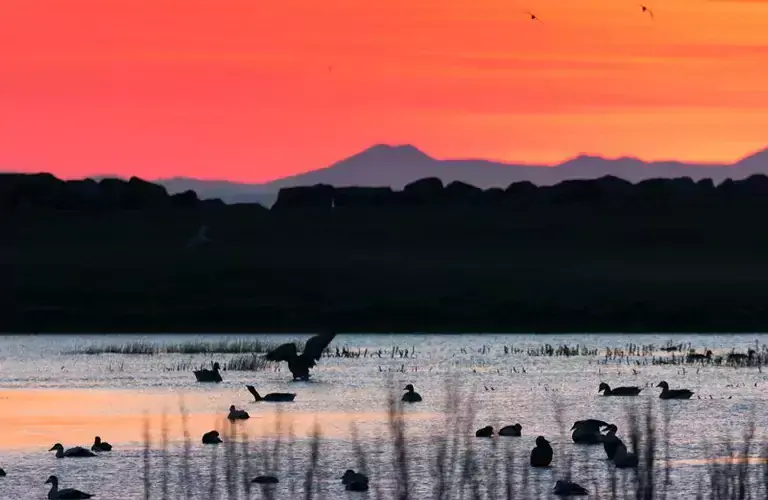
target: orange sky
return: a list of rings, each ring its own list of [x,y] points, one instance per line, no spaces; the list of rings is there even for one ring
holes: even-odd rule
[[[321,167],[377,143],[411,143],[436,157],[479,157],[512,161],[555,162],[580,153],[729,162],[768,144],[768,1],[646,0],[657,16],[653,22],[630,0],[0,0],[0,170],[49,171],[66,178],[106,172],[152,178],[174,175],[260,181]],[[530,8],[543,22],[531,22],[524,13]]]

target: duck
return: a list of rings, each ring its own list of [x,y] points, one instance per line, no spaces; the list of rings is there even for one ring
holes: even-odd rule
[[[235,405],[231,405],[229,409],[229,413],[227,418],[230,420],[244,420],[249,418],[249,414],[244,410],[238,410]]]
[[[553,494],[560,496],[583,496],[588,495],[588,491],[583,487],[577,484],[570,481],[558,480],[555,485],[553,490]]]
[[[58,487],[58,479],[56,475],[51,475],[44,484],[52,484],[51,489],[47,496],[48,500],[69,500],[88,499],[94,496],[76,489],[70,488],[59,490]]]
[[[273,476],[265,475],[260,475],[262,476],[258,476],[251,481],[251,483],[264,484],[274,484],[279,483],[279,479],[277,477]]]
[[[629,453],[625,445],[623,443],[617,447],[613,460],[614,463],[617,468],[634,468],[638,466],[639,461],[637,455],[633,453]]]
[[[603,439],[599,429],[611,425],[603,421],[592,419],[585,420],[576,421],[571,428],[572,432],[573,430],[572,437],[573,442],[579,444],[599,444]]]
[[[515,424],[502,427],[498,432],[498,436],[505,436],[520,437],[522,428],[521,424],[517,423]]]
[[[607,383],[600,383],[598,393],[603,392],[603,396],[635,396],[639,394],[642,390],[641,388],[634,386],[618,387],[612,390]]]
[[[251,385],[246,385],[247,389],[254,397],[256,402],[264,401],[269,402],[292,402],[297,394],[293,393],[269,393],[262,397],[255,388]]]
[[[304,351],[299,355],[295,343],[290,343],[282,344],[265,355],[265,360],[279,362],[283,361],[288,363],[289,370],[291,371],[294,380],[308,381],[310,377],[309,369],[315,367],[317,361],[321,358],[324,351],[335,337],[336,333],[324,333],[312,337],[306,341]]]
[[[197,381],[200,382],[213,382],[217,383],[222,382],[222,378],[219,372],[220,366],[218,362],[214,362],[212,370],[204,369],[197,370],[193,371]]]
[[[419,393],[415,392],[413,384],[407,384],[403,390],[407,392],[402,396],[401,401],[411,403],[417,402],[421,402],[422,398]]]
[[[94,439],[94,443],[91,448],[92,451],[112,451],[112,445],[107,442],[102,441],[100,437],[96,436]]]
[[[610,424],[607,430],[608,432],[604,435],[602,439],[607,458],[612,461],[616,453],[617,448],[624,445],[623,441],[614,434],[617,432],[617,426]]]
[[[369,478],[363,474],[354,472],[356,471],[349,469],[347,469],[341,479],[343,484],[345,485],[345,489],[349,491],[367,491],[369,488]]]
[[[538,436],[536,439],[536,446],[532,449],[530,457],[530,465],[534,467],[548,467],[551,463],[553,456],[553,450],[549,441],[542,436]]]
[[[219,436],[219,431],[213,430],[203,434],[202,439],[202,444],[218,444],[223,442]]]
[[[475,436],[478,437],[491,437],[494,435],[494,431],[492,426],[486,426],[476,431]]]
[[[659,396],[660,399],[690,399],[694,392],[687,389],[680,389],[670,390],[667,381],[661,381],[656,387],[662,388],[662,391]]]
[[[97,456],[96,454],[85,448],[79,446],[71,448],[64,450],[62,443],[57,443],[48,451],[56,451],[56,458],[73,457],[90,457]]]
[[[1,468],[0,469],[0,477],[5,477],[7,475],[5,471]]]

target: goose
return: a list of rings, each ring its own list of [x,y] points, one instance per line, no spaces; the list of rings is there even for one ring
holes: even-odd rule
[[[213,430],[206,433],[202,435],[202,444],[217,444],[223,442],[219,436],[219,431]]]
[[[497,434],[500,436],[505,436],[520,437],[522,428],[521,424],[517,423],[516,424],[502,427]]]
[[[227,418],[230,420],[244,420],[249,418],[249,414],[244,410],[240,410],[236,409],[235,405],[231,405],[229,409],[229,413]]]
[[[262,397],[256,390],[253,385],[246,385],[247,389],[254,397],[256,402],[264,401],[269,402],[292,402],[297,394],[293,393],[269,393]]]
[[[419,393],[415,392],[414,388],[412,384],[407,384],[403,390],[408,391],[402,396],[401,401],[411,403],[417,402],[421,402],[422,398]]]
[[[611,425],[603,421],[592,419],[584,420],[576,421],[570,430],[573,430],[572,439],[574,443],[581,444],[598,444],[602,441],[602,436],[600,433],[600,429]]]
[[[661,387],[662,391],[659,396],[660,399],[689,399],[695,393],[687,389],[682,389],[670,390],[667,381],[661,381],[656,387]]]
[[[617,431],[617,427],[611,423],[608,428],[608,432],[604,435],[602,439],[607,458],[612,461],[616,453],[617,448],[620,446],[624,446],[624,443],[615,434]]]
[[[47,496],[48,500],[66,500],[89,499],[94,495],[83,492],[79,490],[70,488],[59,490],[58,487],[58,479],[56,475],[51,475],[44,484],[52,484],[51,489]]]
[[[553,456],[553,450],[549,441],[542,436],[538,436],[536,440],[536,446],[532,449],[530,457],[530,464],[534,467],[548,467],[551,463]]]
[[[476,431],[475,436],[478,437],[492,437],[494,434],[493,427],[491,426],[487,426],[485,427],[480,429]]]
[[[588,495],[587,490],[583,487],[577,484],[570,481],[558,480],[555,485],[553,490],[553,494],[560,496],[583,496]]]
[[[97,456],[96,454],[85,448],[79,446],[71,448],[64,450],[62,443],[57,443],[48,451],[56,451],[56,458],[73,457],[90,457]]]
[[[343,484],[345,485],[345,489],[349,491],[367,491],[369,488],[369,481],[368,477],[363,474],[354,472],[354,471],[350,469],[345,471],[344,475],[341,479]]]
[[[613,460],[614,463],[617,468],[634,468],[638,466],[639,461],[637,455],[633,453],[628,452],[626,447],[623,443],[617,447]]]
[[[94,443],[91,448],[92,451],[112,451],[112,445],[107,442],[102,441],[100,437],[96,436],[94,440]]]
[[[220,366],[218,362],[214,362],[212,370],[204,369],[197,370],[193,371],[197,381],[200,382],[222,382],[222,378],[219,372]]]
[[[304,350],[299,356],[295,343],[289,343],[283,344],[268,353],[264,357],[269,361],[283,361],[287,362],[294,380],[308,381],[310,377],[309,369],[314,367],[327,347],[335,337],[335,333],[315,335],[305,342]]]
[[[603,392],[603,396],[635,396],[639,394],[642,390],[641,388],[634,386],[622,387],[618,387],[612,390],[607,383],[600,383],[598,393]]]
[[[251,483],[264,484],[272,484],[279,483],[279,482],[278,478],[274,476],[262,475],[263,476],[258,476],[251,481]]]

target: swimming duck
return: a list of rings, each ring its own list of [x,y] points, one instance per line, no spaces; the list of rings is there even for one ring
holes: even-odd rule
[[[572,436],[573,442],[579,444],[598,444],[603,441],[600,429],[611,425],[603,421],[592,419],[576,421],[573,425],[571,429],[573,431]]]
[[[307,340],[305,344],[304,350],[299,356],[295,343],[289,343],[283,344],[266,354],[265,357],[268,361],[284,361],[288,363],[288,366],[293,376],[293,380],[301,380],[306,381],[310,379],[309,369],[315,367],[317,362],[321,357],[323,352],[335,337],[335,333],[327,333],[314,336]]]
[[[603,392],[603,396],[635,396],[639,394],[642,390],[641,388],[635,386],[619,387],[612,389],[610,387],[607,383],[600,383],[598,393]]]
[[[517,423],[516,424],[502,427],[497,434],[500,436],[505,436],[520,437],[522,428],[521,424]]]
[[[475,436],[478,437],[492,437],[494,434],[493,427],[491,426],[487,426],[485,427],[480,429],[476,431]]]
[[[269,476],[261,475],[263,476],[258,476],[251,481],[251,483],[264,484],[272,484],[279,483],[279,481],[277,477],[273,476]]]
[[[695,393],[687,389],[682,389],[670,390],[667,381],[662,381],[655,387],[661,387],[662,391],[659,396],[660,399],[689,399]]]
[[[416,393],[412,384],[407,384],[403,390],[408,391],[402,396],[401,401],[411,403],[417,402],[421,402],[422,398],[420,394]]]
[[[553,450],[549,441],[542,436],[536,438],[536,446],[532,449],[530,457],[530,464],[534,467],[548,467],[551,463],[553,456]]]
[[[202,444],[217,444],[223,442],[219,436],[219,431],[213,430],[206,433],[202,435]]]
[[[608,459],[612,460],[616,453],[617,448],[620,446],[624,446],[624,443],[615,434],[617,431],[617,426],[612,424],[608,426],[607,432],[602,439],[605,451]]]
[[[48,500],[69,500],[88,499],[92,497],[93,495],[74,489],[70,488],[59,490],[58,487],[58,480],[57,476],[51,475],[44,484],[51,484],[52,486],[47,496]]]
[[[553,490],[553,494],[560,496],[583,496],[588,495],[587,490],[583,487],[577,484],[570,481],[558,480],[555,485]]]
[[[219,372],[220,366],[218,362],[214,362],[212,370],[205,369],[197,370],[193,371],[197,381],[200,382],[222,382],[222,378]]]
[[[254,397],[256,402],[264,401],[269,402],[289,402],[293,401],[296,395],[295,393],[269,393],[262,397],[256,390],[253,385],[246,385],[247,389]]]
[[[613,460],[614,463],[617,468],[634,468],[638,466],[639,461],[637,455],[633,453],[629,453],[625,445],[623,443],[617,447]]]
[[[229,413],[227,418],[230,420],[244,420],[249,418],[249,414],[244,410],[240,410],[236,409],[235,405],[231,405],[229,409]]]
[[[343,484],[345,485],[345,489],[351,491],[367,491],[369,488],[369,481],[368,477],[363,474],[354,472],[354,471],[350,469],[345,471],[344,475],[341,479]]]
[[[90,457],[97,456],[96,454],[85,448],[79,446],[64,450],[62,443],[57,443],[48,451],[56,451],[56,458],[73,457]]]
[[[112,451],[112,445],[107,442],[102,441],[100,437],[96,436],[94,440],[94,443],[91,448],[92,451]]]
[[[1,468],[0,469],[0,477],[4,477],[6,476],[6,472]]]

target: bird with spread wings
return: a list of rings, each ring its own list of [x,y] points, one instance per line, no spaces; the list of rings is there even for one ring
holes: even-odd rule
[[[326,333],[311,337],[306,343],[302,353],[298,355],[297,346],[293,343],[289,343],[283,344],[266,354],[265,358],[270,361],[286,361],[290,370],[293,375],[293,379],[306,381],[310,378],[309,369],[314,367],[316,363],[321,357],[323,352],[337,334],[333,333]]]

